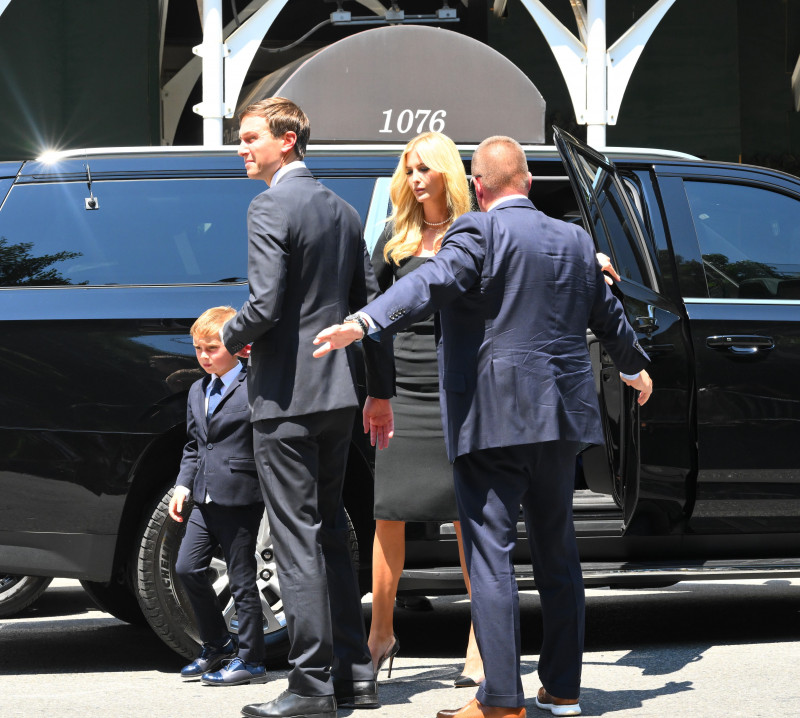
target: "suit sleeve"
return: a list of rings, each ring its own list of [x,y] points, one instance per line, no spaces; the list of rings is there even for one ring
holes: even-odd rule
[[[384,249],[386,244],[392,235],[392,230],[388,224],[381,234],[372,252],[371,259],[372,268],[381,292],[385,292],[394,283],[394,274],[392,266],[384,257]]]
[[[289,232],[288,221],[280,205],[266,190],[252,200],[248,213],[248,264],[249,298],[238,313],[224,325],[223,340],[228,351],[234,354],[269,331],[279,319],[285,289],[289,256]]]
[[[426,318],[472,288],[479,282],[485,256],[485,221],[476,213],[468,213],[457,219],[443,239],[439,252],[418,268],[398,280],[382,295],[363,308],[382,332],[396,332]]]
[[[198,458],[199,456],[197,438],[197,427],[194,413],[191,408],[191,401],[187,401],[187,442],[184,447],[178,477],[176,481],[176,486],[182,486],[186,488],[191,492],[196,474],[198,469]]]
[[[362,344],[366,371],[367,392],[371,397],[383,399],[391,398],[395,393],[395,372],[392,336],[387,334],[380,342],[367,341]],[[363,261],[362,266],[357,269],[354,284],[355,292],[351,292],[350,301],[350,312],[354,312],[380,295],[381,289],[375,275],[372,262],[362,238],[361,242]]]

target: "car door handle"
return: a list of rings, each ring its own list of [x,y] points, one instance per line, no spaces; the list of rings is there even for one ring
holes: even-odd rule
[[[738,355],[753,355],[770,350],[774,348],[774,340],[770,337],[755,335],[716,335],[707,337],[706,342],[707,346],[714,349],[722,349]]]

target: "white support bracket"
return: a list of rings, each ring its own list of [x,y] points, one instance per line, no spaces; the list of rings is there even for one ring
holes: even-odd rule
[[[800,112],[800,56],[793,71],[791,79],[791,85],[793,94],[795,110]]]
[[[617,122],[623,96],[629,80],[644,47],[658,24],[676,0],[659,0],[608,49],[606,49],[606,0],[587,0],[588,10],[583,0],[571,0],[581,38],[580,40],[552,14],[540,0],[520,0],[539,27],[549,45],[564,78],[578,123],[587,125],[587,143],[600,149],[606,145],[606,126]]]
[[[202,60],[201,56],[195,56],[184,65],[163,87],[161,91],[162,107],[162,144],[169,145],[173,144],[179,121],[187,101],[202,72]],[[247,6],[238,12],[240,23],[245,24],[268,0],[252,0]],[[233,20],[223,28],[223,37],[228,37],[236,28],[236,24]],[[227,109],[227,100],[224,100],[225,107],[222,109]],[[228,57],[223,55],[224,60]]]
[[[229,51],[225,59],[224,66],[225,101],[226,117],[232,117],[236,107],[239,94],[243,85],[247,72],[264,37],[282,9],[287,4],[288,0],[266,0],[260,8],[244,23],[233,32],[227,39],[227,46]],[[222,134],[220,131],[219,144],[222,144]]]
[[[659,0],[626,31],[608,50],[608,124],[616,124],[625,90],[638,60],[647,42],[663,17],[676,0]]]

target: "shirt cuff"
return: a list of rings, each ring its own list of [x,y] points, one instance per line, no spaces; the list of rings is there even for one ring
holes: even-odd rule
[[[636,374],[631,375],[620,372],[620,376],[625,379],[630,381],[635,380],[639,377],[641,372],[637,372]]]
[[[173,493],[179,493],[177,492],[183,493],[185,498],[187,498],[191,495],[191,491],[188,487],[181,485],[176,485]]]

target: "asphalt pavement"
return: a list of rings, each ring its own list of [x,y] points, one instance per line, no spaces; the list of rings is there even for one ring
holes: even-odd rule
[[[667,588],[646,590],[593,589],[587,592],[587,637],[581,701],[584,716],[653,717],[800,716],[800,581],[757,581],[684,583]],[[125,624],[95,609],[77,582],[58,580],[32,607],[12,618],[0,620],[0,718],[106,718],[237,718],[243,704],[272,700],[286,687],[286,667],[271,670],[268,684],[227,688],[208,687],[180,680],[177,673],[185,661],[162,644],[148,629]],[[396,611],[396,629],[402,646],[390,678],[382,670],[380,686],[381,708],[373,711],[339,710],[339,715],[366,718],[434,717],[440,708],[456,708],[471,699],[474,691],[452,687],[460,668],[469,621],[468,603],[460,597],[437,597],[432,612]],[[529,717],[551,715],[534,707],[541,615],[535,591],[521,594],[524,637],[522,671]],[[365,617],[369,621],[370,601],[365,597]]]

